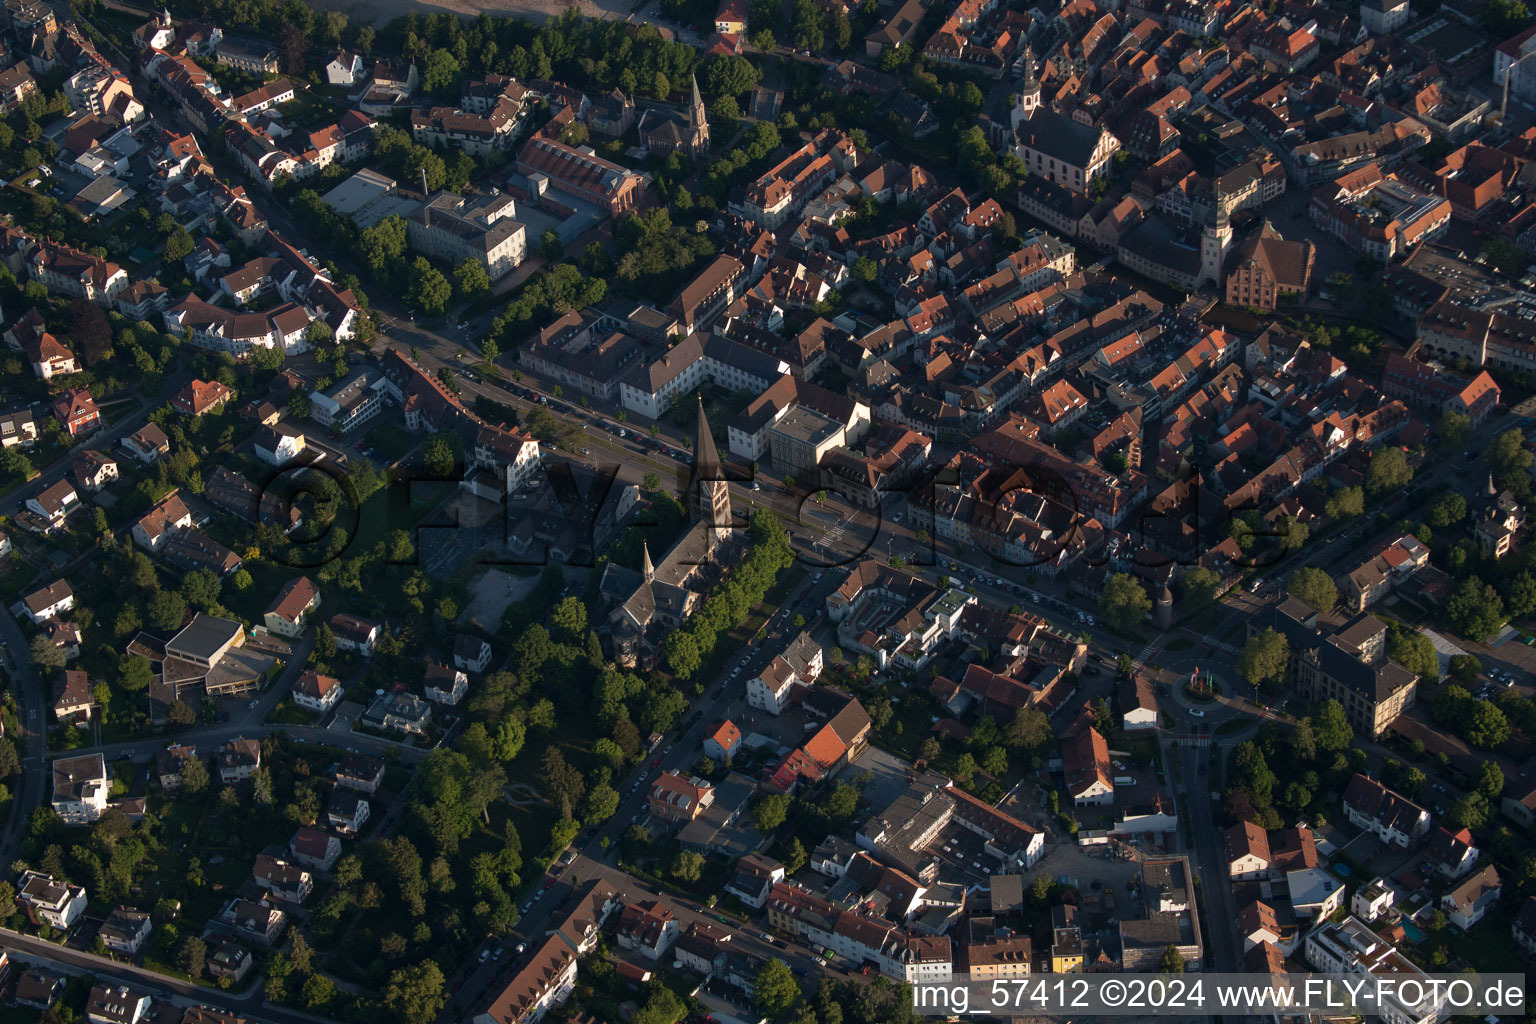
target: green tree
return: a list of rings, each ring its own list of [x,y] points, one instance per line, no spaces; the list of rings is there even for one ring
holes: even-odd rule
[[[176,955],[176,966],[195,979],[200,979],[205,968],[207,947],[205,942],[197,935],[188,935],[181,942]]]
[[[1338,753],[1348,749],[1353,737],[1353,732],[1343,708],[1336,700],[1329,699],[1322,702],[1313,718],[1313,730],[1317,748],[1326,753]]]
[[[1474,790],[1480,793],[1491,803],[1499,799],[1501,795],[1506,782],[1503,772],[1497,762],[1488,759],[1479,766],[1474,783]]]
[[[1178,974],[1185,973],[1186,963],[1177,946],[1169,945],[1164,950],[1159,961],[1158,969],[1160,973]]]
[[[1467,513],[1467,504],[1465,498],[1453,491],[1446,490],[1439,493],[1430,503],[1425,514],[1425,521],[1437,529],[1449,527],[1462,521]]]
[[[1459,450],[1465,446],[1471,435],[1471,421],[1467,414],[1448,409],[1438,420],[1435,429],[1436,436],[1443,447],[1452,450]]]
[[[1186,610],[1193,615],[1203,615],[1215,605],[1216,590],[1220,584],[1220,576],[1212,570],[1200,565],[1192,565],[1183,569],[1178,577],[1180,596]]]
[[[1252,637],[1245,643],[1237,664],[1238,672],[1247,682],[1256,687],[1269,682],[1276,682],[1283,678],[1288,667],[1290,655],[1288,643],[1284,635],[1271,628],[1266,628],[1263,632]]]
[[[664,644],[664,650],[667,662],[673,673],[681,680],[688,680],[702,663],[698,644],[691,632],[675,631],[668,635]]]
[[[192,571],[184,578],[180,592],[187,604],[201,611],[207,612],[218,603],[222,587],[222,582],[216,573],[206,568]]]
[[[1465,828],[1472,829],[1480,829],[1486,820],[1490,809],[1488,800],[1481,793],[1475,792],[1466,795],[1454,802],[1449,809],[1446,816],[1446,824],[1453,829]]]
[[[195,798],[207,790],[210,780],[208,769],[200,757],[192,757],[182,765],[180,775],[182,792]]]
[[[179,264],[192,252],[195,244],[190,234],[183,228],[178,227],[176,231],[166,241],[163,252],[163,260],[165,265],[172,266]]]
[[[1365,480],[1365,491],[1372,495],[1403,491],[1413,479],[1413,473],[1402,450],[1395,446],[1384,446],[1374,452],[1368,465]]]
[[[423,89],[428,92],[445,96],[456,95],[460,70],[460,65],[451,52],[441,49],[433,49],[428,55],[424,65],[420,81]]]
[[[127,692],[141,692],[147,689],[153,678],[153,668],[148,659],[140,655],[127,655],[118,661],[118,685]]]
[[[489,292],[491,283],[484,266],[480,261],[472,258],[466,258],[454,267],[454,277],[460,295],[469,298],[478,297]]]
[[[1482,669],[1482,664],[1476,656],[1467,654],[1458,654],[1451,657],[1448,667],[1448,675],[1460,683],[1469,683],[1477,679]]]
[[[417,257],[411,265],[409,296],[409,301],[428,315],[439,315],[444,312],[452,296],[452,287],[447,278],[424,257]]]
[[[30,660],[43,671],[55,671],[63,668],[67,662],[65,650],[45,634],[38,634],[32,638],[29,645]]]
[[[1322,612],[1326,612],[1332,609],[1338,600],[1337,586],[1327,573],[1319,569],[1308,566],[1299,569],[1292,573],[1287,584],[1287,590],[1290,596],[1297,599]]]
[[[1482,640],[1493,634],[1505,621],[1503,602],[1494,588],[1474,575],[1466,579],[1446,603],[1445,610],[1446,616],[1453,629],[1470,639]]]
[[[767,961],[754,978],[754,1002],[763,1013],[771,1017],[776,1017],[788,1011],[800,998],[799,988],[789,967],[783,960],[775,958]]]
[[[1007,730],[1006,738],[1008,746],[1026,751],[1034,751],[1042,748],[1050,742],[1052,735],[1049,719],[1037,708],[1019,708]]]
[[[425,959],[419,962],[396,969],[390,976],[384,991],[384,1007],[402,1024],[431,1024],[445,1003],[444,978],[435,960]]]
[[[1362,514],[1364,509],[1363,493],[1360,487],[1351,486],[1342,488],[1333,494],[1326,503],[1325,512],[1331,519],[1346,520],[1354,518]]]
[[[671,868],[671,873],[678,880],[687,883],[699,882],[704,864],[704,858],[697,852],[684,850],[677,853]]]
[[[1389,631],[1387,653],[1390,658],[1416,674],[1428,685],[1439,681],[1439,665],[1438,656],[1431,641],[1420,633],[1394,625]]]
[[[185,622],[187,611],[185,601],[178,593],[171,591],[161,591],[152,598],[148,607],[149,623],[155,630],[168,634],[177,631]]]
[[[1489,749],[1497,747],[1510,737],[1511,729],[1507,718],[1501,709],[1490,701],[1475,701],[1466,730],[1465,737],[1468,743],[1479,748]]]
[[[1126,573],[1116,573],[1108,577],[1099,596],[1098,605],[1100,611],[1112,627],[1121,632],[1128,632],[1140,623],[1152,611],[1152,603],[1143,586],[1137,578]]]
[[[782,794],[763,794],[752,805],[753,821],[760,832],[769,833],[776,831],[786,820],[791,802],[789,796]]]

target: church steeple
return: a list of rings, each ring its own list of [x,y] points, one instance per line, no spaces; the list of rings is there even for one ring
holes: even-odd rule
[[[642,571],[645,582],[650,582],[654,579],[655,570],[648,549],[648,545],[644,540],[642,544],[643,558]]]
[[[689,112],[690,144],[693,150],[692,154],[695,158],[709,149],[709,132],[705,108],[695,75],[691,80],[691,96]]]
[[[697,488],[694,510],[701,520],[711,527],[712,543],[728,536],[732,525],[729,490],[725,480],[719,455],[700,397],[698,404],[694,465],[694,478]]]
[[[1041,88],[1037,74],[1035,56],[1031,47],[1027,44],[1022,58],[1023,72],[1020,90],[1012,115],[1012,122],[1015,129],[1022,123],[1029,120],[1040,106],[1041,100]]]

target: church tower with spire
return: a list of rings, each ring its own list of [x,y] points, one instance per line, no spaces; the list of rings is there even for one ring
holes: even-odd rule
[[[716,445],[700,398],[698,408],[695,448],[693,487],[697,489],[691,494],[691,511],[710,528],[710,546],[729,537],[732,526],[731,500]]]
[[[706,153],[709,148],[709,130],[705,108],[695,75],[691,82],[691,97],[689,111],[689,120],[691,156],[696,159]]]
[[[1029,120],[1040,106],[1041,100],[1041,86],[1037,75],[1036,60],[1031,47],[1027,45],[1021,60],[1023,65],[1021,86],[1011,117],[1011,123],[1015,130],[1023,123]]]
[[[642,574],[644,582],[649,583],[654,580],[655,573],[654,566],[648,551],[648,544],[642,540],[643,563],[642,566]]]

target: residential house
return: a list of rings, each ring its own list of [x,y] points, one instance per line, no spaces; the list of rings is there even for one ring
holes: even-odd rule
[[[1516,945],[1527,957],[1536,956],[1536,896],[1528,896],[1512,924],[1512,935]]]
[[[182,785],[182,773],[186,765],[197,756],[196,748],[187,745],[175,744],[156,753],[156,773],[163,791],[170,795],[179,791]]]
[[[649,793],[649,808],[652,816],[669,823],[675,824],[694,820],[713,800],[713,787],[706,780],[696,777],[690,778],[675,770],[670,770],[662,773],[652,782]]]
[[[720,763],[728,763],[735,755],[739,748],[742,736],[739,728],[729,720],[725,720],[713,726],[703,743],[704,755]]]
[[[401,691],[384,693],[377,696],[364,713],[362,723],[371,727],[386,731],[396,731],[418,735],[424,734],[430,722],[432,713],[430,704],[414,694]]]
[[[363,754],[349,753],[342,760],[332,774],[332,780],[335,785],[371,795],[376,793],[383,780],[385,769],[385,763],[382,759]]]
[[[735,870],[725,884],[725,891],[735,896],[745,904],[755,910],[760,910],[767,900],[772,885],[785,881],[785,870],[782,864],[756,854],[752,854],[741,858],[737,863]]]
[[[150,995],[119,984],[99,984],[92,988],[86,1001],[85,1016],[89,1024],[137,1024],[149,1013],[151,1002]]]
[[[224,742],[217,757],[217,762],[221,781],[226,785],[232,785],[251,777],[261,764],[261,745],[257,740],[239,737]]]
[[[1233,882],[1268,878],[1271,865],[1270,847],[1267,832],[1252,822],[1245,821],[1230,827],[1224,834],[1225,857],[1230,878]]]
[[[69,825],[89,824],[99,819],[106,809],[110,788],[103,754],[97,753],[88,755],[55,759],[52,766],[53,784],[52,807],[62,820]]]
[[[667,906],[656,900],[644,900],[625,905],[620,915],[617,930],[617,939],[621,948],[637,951],[650,960],[660,960],[672,946],[678,935],[678,920]]]
[[[25,510],[40,518],[46,527],[42,532],[63,526],[69,515],[80,507],[80,498],[72,485],[66,480],[61,479],[25,501]]]
[[[306,448],[305,438],[303,433],[281,424],[261,428],[256,435],[254,446],[256,456],[269,465],[281,466],[297,458]]]
[[[249,950],[229,938],[218,936],[209,941],[205,966],[208,974],[218,981],[228,977],[232,984],[237,984],[245,978],[254,964],[254,958]],[[218,1020],[200,1021],[196,1024],[243,1024],[240,1019],[233,1022]],[[195,1024],[188,1017],[195,1011],[189,1009],[188,1016],[183,1018],[182,1024]]]
[[[170,452],[170,440],[163,430],[155,423],[149,422],[122,439],[121,444],[124,449],[141,463],[152,464]]]
[[[283,636],[296,637],[302,634],[307,625],[310,615],[320,606],[320,594],[316,585],[306,576],[301,576],[285,584],[270,607],[265,612],[263,621],[268,629]]]
[[[74,595],[67,581],[57,580],[47,586],[33,592],[23,598],[23,605],[30,620],[36,625],[40,625],[63,612],[71,610],[74,605]]]
[[[1427,846],[1426,863],[1435,873],[1449,880],[1458,879],[1471,870],[1479,858],[1480,850],[1473,842],[1470,831],[1465,827],[1453,832],[1442,826],[1436,829]]]
[[[1385,843],[1405,848],[1415,845],[1425,836],[1430,826],[1429,812],[1367,776],[1356,773],[1346,787],[1343,800],[1346,816],[1351,823],[1374,834]]]
[[[32,968],[23,972],[17,979],[13,995],[15,1002],[19,1005],[41,1010],[49,1009],[63,992],[65,985],[65,977],[39,968]]]
[[[152,930],[151,914],[145,912],[121,906],[113,911],[96,933],[108,950],[129,956],[137,955]]]
[[[63,670],[56,676],[53,689],[54,693],[53,708],[56,719],[61,722],[78,723],[88,722],[92,716],[92,710],[95,700],[87,672],[75,670]]]
[[[309,826],[302,826],[293,834],[288,847],[290,857],[296,862],[318,871],[329,871],[341,854],[341,841],[337,836]]]
[[[313,876],[298,865],[264,854],[258,854],[253,867],[252,878],[256,885],[272,896],[296,904],[302,904],[313,891]]]
[[[424,682],[424,695],[427,699],[440,704],[451,706],[457,705],[467,693],[468,677],[464,671],[433,660],[426,667]]]
[[[218,412],[233,395],[229,388],[217,381],[206,381],[194,379],[182,388],[172,399],[172,406],[180,412],[192,416],[199,416]]]
[[[294,682],[292,690],[292,697],[295,704],[323,713],[329,711],[340,699],[343,689],[338,679],[309,669],[304,671]]]
[[[100,413],[88,390],[83,388],[76,388],[63,392],[55,398],[52,404],[52,412],[72,438],[87,434],[97,429],[101,422]]]
[[[72,466],[71,473],[77,485],[83,490],[93,493],[99,491],[120,478],[119,467],[116,460],[98,450],[86,450],[76,457]]]
[[[562,933],[550,935],[534,949],[520,969],[471,1020],[471,1024],[536,1024],[551,1010],[563,1004],[575,987],[579,953],[567,944]]]
[[[489,643],[482,638],[467,634],[461,634],[454,640],[453,661],[455,668],[467,672],[482,673],[487,668],[492,656],[492,649]]]
[[[326,82],[331,85],[353,86],[366,77],[366,66],[360,54],[340,50],[325,66]]]
[[[36,443],[38,436],[37,424],[29,408],[0,413],[0,447],[8,448],[18,446],[29,448]]]
[[[237,935],[263,946],[272,946],[287,925],[287,914],[263,900],[253,901],[242,898],[234,898],[221,912],[219,920]]]
[[[1123,728],[1128,731],[1156,729],[1158,721],[1158,706],[1154,684],[1144,672],[1134,672],[1116,685],[1117,701]]]
[[[339,788],[332,791],[328,802],[327,819],[331,827],[344,835],[357,835],[370,816],[371,810],[369,801],[359,796],[357,792],[347,789]]]
[[[49,875],[28,869],[22,873],[16,885],[17,901],[35,924],[48,926],[62,932],[69,932],[84,914],[87,906],[86,892],[83,887],[54,879]]]
[[[1452,924],[1465,931],[1482,919],[1498,900],[1502,892],[1502,882],[1497,869],[1490,863],[1441,897],[1441,909],[1445,911]]]
[[[1062,741],[1063,771],[1067,789],[1076,806],[1089,805],[1106,805],[1113,802],[1112,772],[1107,743],[1102,735],[1091,726],[1083,726]]]
[[[174,490],[135,523],[131,533],[135,542],[153,554],[161,552],[177,532],[191,527],[193,522],[192,513]]]
[[[347,613],[337,612],[329,618],[328,623],[338,650],[355,651],[365,657],[372,657],[380,632],[380,626],[376,623]]]

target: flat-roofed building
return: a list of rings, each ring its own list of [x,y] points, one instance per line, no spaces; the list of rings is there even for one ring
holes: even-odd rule
[[[768,429],[769,448],[774,465],[781,475],[814,474],[824,458],[830,451],[844,444],[846,438],[844,425],[837,420],[804,406],[795,406]]]
[[[311,416],[318,422],[342,434],[348,433],[374,417],[382,407],[387,388],[387,380],[377,368],[365,367],[354,371],[338,383],[326,390],[312,392],[310,398]]]
[[[493,282],[520,266],[526,255],[526,230],[523,223],[515,219],[515,200],[510,195],[488,195],[472,201],[449,192],[438,192],[424,204],[406,216],[407,238],[411,249],[454,265],[470,258],[483,267]]]

